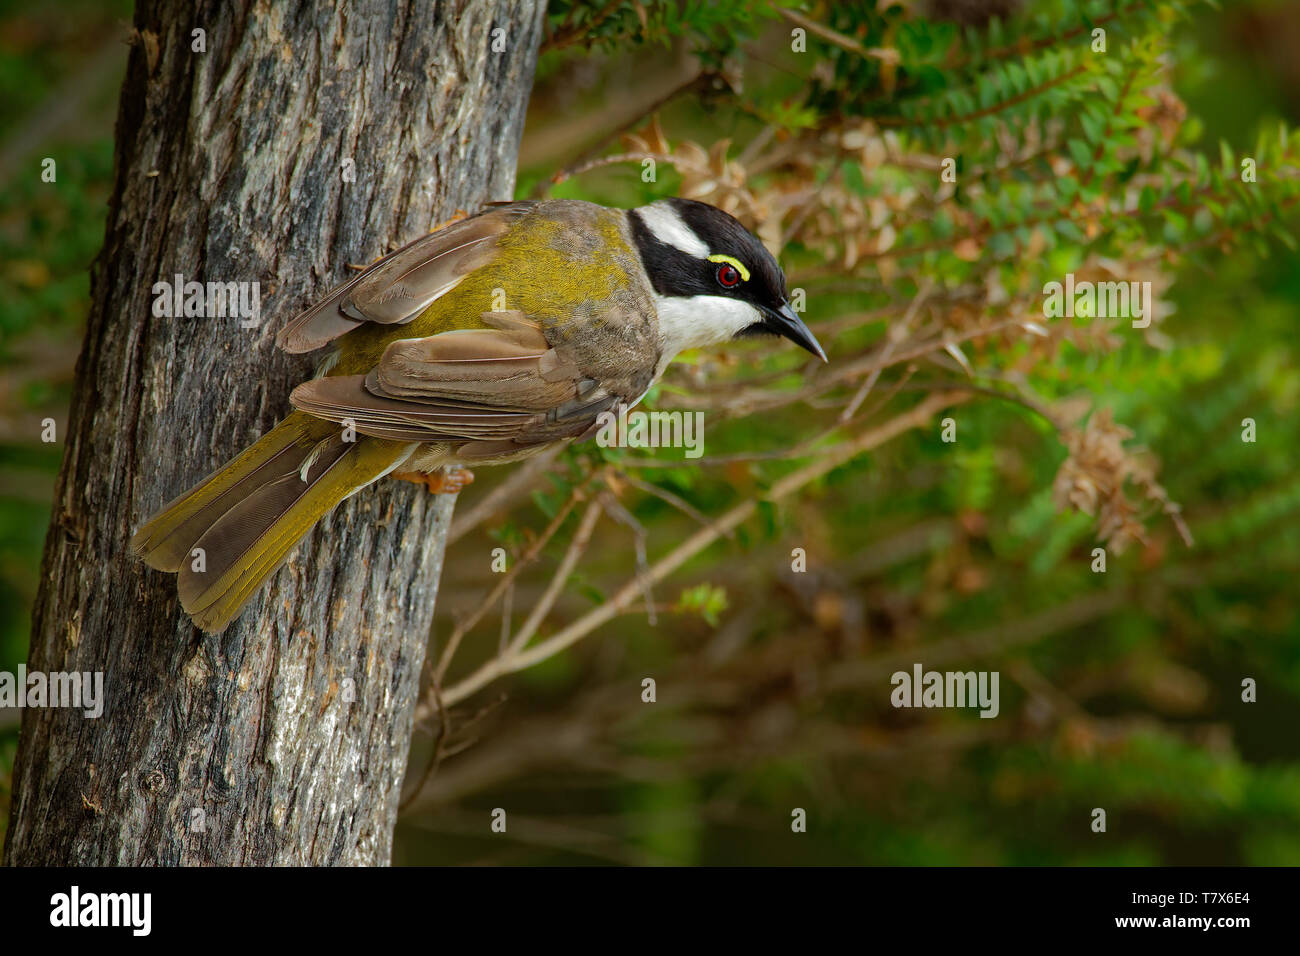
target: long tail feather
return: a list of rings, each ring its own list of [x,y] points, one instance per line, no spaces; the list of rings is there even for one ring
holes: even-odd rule
[[[331,429],[323,428],[320,420],[295,412],[235,458],[162,508],[135,533],[130,545],[151,567],[174,573],[189,559],[194,543],[226,511],[245,496],[267,482],[299,467],[303,459]]]
[[[177,573],[181,604],[198,626],[209,633],[222,630],[318,520],[351,494],[400,465],[409,455],[413,445],[361,437],[352,443],[343,441],[335,425],[295,413],[223,468],[163,509],[134,535],[131,546],[153,567]]]

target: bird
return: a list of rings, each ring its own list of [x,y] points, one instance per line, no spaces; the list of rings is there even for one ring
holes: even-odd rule
[[[780,335],[826,362],[826,353],[790,303],[784,274],[772,253],[738,219],[707,203],[674,197],[625,210],[567,198],[490,203],[382,257],[284,325],[275,343],[290,354],[329,349],[313,378],[291,390],[291,412],[254,444],[148,519],[131,538],[131,548],[149,567],[176,574],[180,605],[199,629],[212,634],[224,630],[317,522],[348,497],[386,475],[418,482],[434,492],[457,492],[474,466],[510,463],[596,433],[601,414],[635,407],[678,353],[757,335]]]

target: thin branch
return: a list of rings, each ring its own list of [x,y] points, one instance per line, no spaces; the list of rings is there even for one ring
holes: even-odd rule
[[[607,514],[633,530],[635,544],[637,576],[641,582],[646,605],[648,623],[652,626],[656,625],[657,619],[651,584],[648,575],[648,561],[646,543],[649,535],[645,528],[625,506],[611,493],[605,492]]]
[[[842,661],[824,679],[823,687],[828,692],[858,687],[882,679],[901,666],[909,666],[922,652],[927,668],[987,658],[1036,642],[1046,635],[1084,625],[1109,614],[1131,601],[1133,595],[1123,587],[1086,594],[1073,600],[1013,622],[1002,621],[993,626],[920,645],[891,651],[855,661]]]
[[[639,574],[602,605],[593,609],[548,639],[512,657],[491,659],[466,678],[448,688],[443,694],[450,705],[463,700],[499,677],[527,668],[566,649],[620,614],[643,593]],[[778,480],[764,497],[769,502],[780,501],[860,454],[925,423],[938,411],[966,400],[951,394],[930,396],[888,422],[826,451],[818,460]],[[701,529],[654,564],[649,571],[649,583],[659,583],[727,532],[738,527],[757,511],[758,499],[748,499],[729,511],[708,527]]]
[[[429,686],[438,717],[438,728],[435,735],[431,757],[416,785],[406,797],[400,801],[398,808],[399,814],[406,810],[423,791],[436,772],[442,760],[450,723],[445,703],[435,681]]]
[[[448,534],[448,545],[452,544],[487,520],[494,514],[530,490],[564,450],[564,446],[554,446],[539,453],[510,471],[509,475],[471,508],[456,515]]]
[[[1087,71],[1087,66],[1080,65],[1050,80],[1029,89],[1022,93],[979,110],[966,114],[949,117],[936,118],[891,116],[878,116],[872,118],[882,128],[897,128],[921,125],[940,129],[963,124],[994,115],[1044,93],[1053,88],[1063,84]]]
[[[501,597],[512,584],[522,568],[533,561],[558,530],[580,499],[584,488],[595,477],[590,475],[585,483],[573,489],[568,499],[542,534],[506,574],[489,595],[466,619],[458,623],[442,653],[432,681],[432,685],[440,685],[463,637]]]
[[[799,389],[780,391],[749,389],[730,396],[719,392],[733,417],[790,405],[817,397],[835,387],[869,373],[876,368],[908,363],[939,350],[951,343],[956,344],[984,337],[1015,327],[1023,328],[1025,320],[1016,318],[947,338],[932,339],[885,359],[880,354],[871,353],[851,362],[842,363],[836,370],[825,373],[809,384]],[[681,462],[667,462],[656,459],[638,459],[623,462],[623,467],[679,467]],[[704,406],[705,402],[696,400],[694,396],[683,396],[678,400],[664,405],[673,409],[692,410]],[[707,407],[714,408],[720,403],[718,396],[708,396]],[[705,459],[695,461],[696,466]]]
[[[530,192],[530,198],[537,199],[545,195],[552,186],[601,165],[607,165],[597,158],[609,144],[678,97],[695,90],[712,81],[716,74],[701,70],[651,103],[646,108],[606,134],[594,144],[583,151],[550,178],[539,181]],[[616,161],[624,161],[628,158],[634,158],[630,153]]]
[[[932,278],[926,276],[898,326],[890,326],[880,356],[882,363],[889,359],[897,343],[902,341],[921,306],[932,291],[934,283]],[[884,368],[883,364],[874,369],[840,415],[840,422],[846,422],[852,418],[870,393]]]
[[[645,481],[625,471],[619,470],[618,479],[641,491],[656,497],[664,501],[701,525],[710,525],[710,519],[679,496],[650,482]],[[729,533],[727,537],[735,537]]]
[[[895,65],[901,63],[901,56],[896,49],[878,47],[868,48],[849,37],[797,11],[786,8],[778,8],[778,13],[787,20],[845,50],[870,59],[875,59]]]
[[[577,5],[572,7],[555,33],[547,36],[539,50],[539,55],[565,48],[587,37],[621,5],[622,0],[610,0],[587,24],[571,25],[573,14],[579,9]]]
[[[589,543],[596,524],[602,512],[601,502],[597,499],[590,502],[585,512],[565,554],[542,595],[521,627],[507,646],[502,656],[509,657],[517,654],[524,649],[542,621],[552,608]]]

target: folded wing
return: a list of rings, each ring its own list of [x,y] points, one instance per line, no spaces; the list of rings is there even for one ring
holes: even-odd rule
[[[621,398],[584,375],[570,355],[549,345],[539,325],[520,312],[483,313],[481,329],[447,331],[432,336],[397,341],[388,346],[377,366],[365,375],[326,376],[299,385],[290,396],[294,407],[320,418],[353,425],[358,433],[402,441],[454,443],[456,458],[467,462],[508,456],[538,444],[579,436],[591,429],[600,413],[614,408]]]
[[[471,273],[493,259],[497,243],[510,227],[537,204],[531,201],[493,204],[477,215],[459,221],[420,238],[385,257],[343,285],[332,290],[326,298],[293,319],[277,336],[277,345],[287,352],[300,353],[315,350],[365,323],[402,324],[411,321]]]

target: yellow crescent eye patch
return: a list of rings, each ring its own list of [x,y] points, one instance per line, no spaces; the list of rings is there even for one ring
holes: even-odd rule
[[[716,263],[726,263],[731,265],[737,269],[743,281],[748,281],[750,278],[749,270],[738,260],[730,256],[722,254],[714,254],[707,257],[708,261]]]

